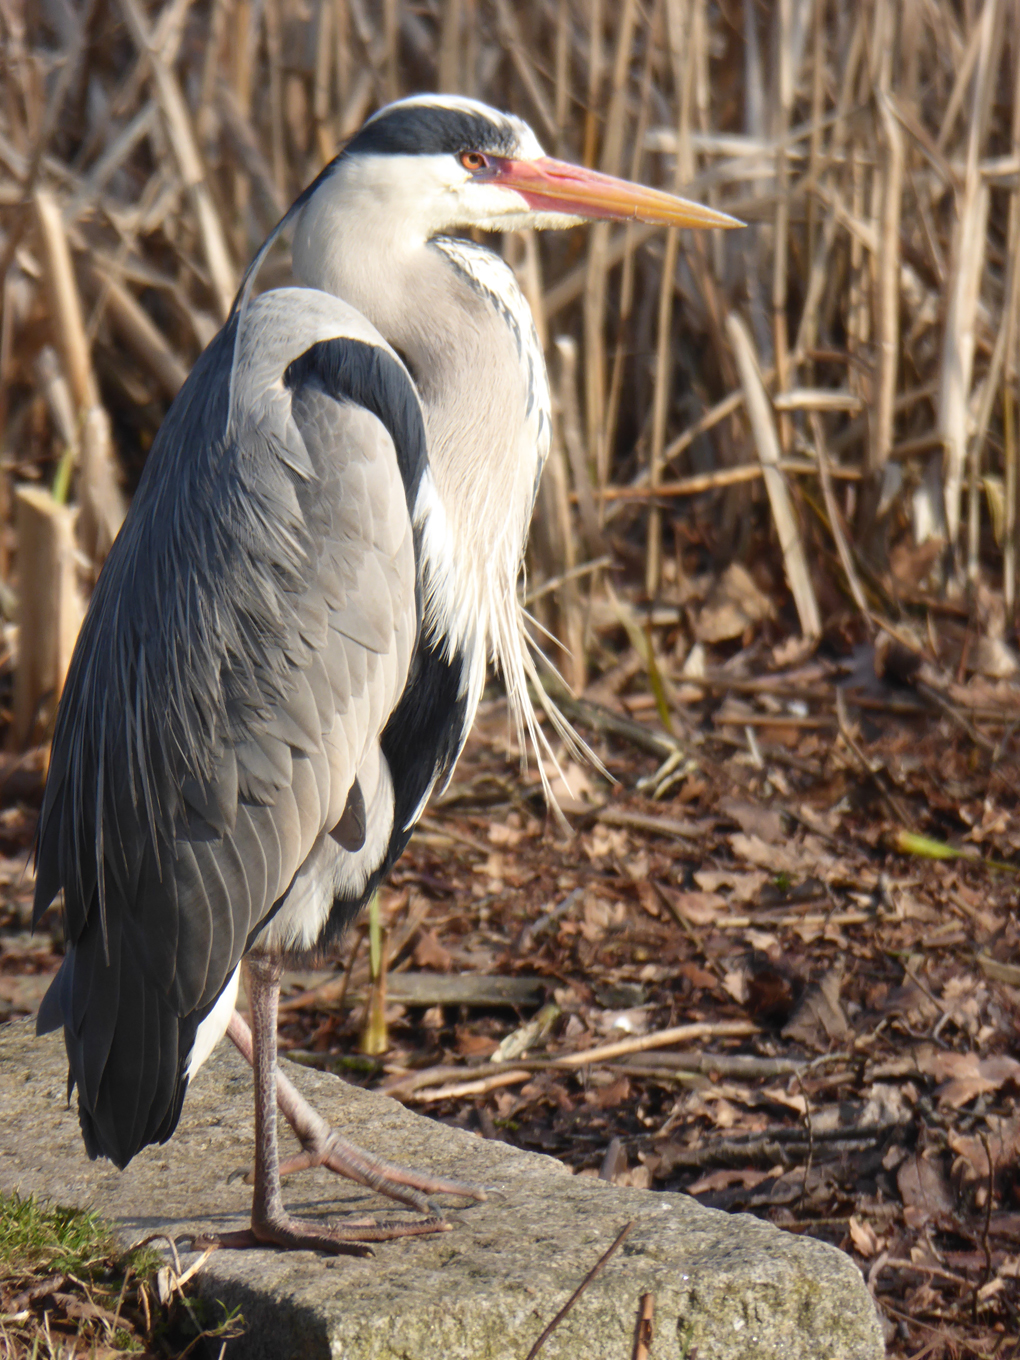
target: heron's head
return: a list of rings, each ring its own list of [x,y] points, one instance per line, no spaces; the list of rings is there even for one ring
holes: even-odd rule
[[[444,95],[417,95],[389,104],[369,119],[323,176],[353,209],[359,202],[369,217],[388,217],[413,236],[425,238],[453,229],[476,227],[485,230],[562,228],[597,219],[635,220],[678,227],[724,227],[740,225],[735,219],[692,202],[547,157],[531,128],[521,119],[468,98]]]

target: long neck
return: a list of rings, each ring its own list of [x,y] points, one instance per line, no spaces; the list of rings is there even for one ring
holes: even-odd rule
[[[343,298],[362,312],[404,358],[418,388],[425,415],[431,473],[438,502],[429,516],[424,535],[429,622],[455,648],[483,654],[487,646],[503,656],[509,619],[506,602],[514,599],[535,488],[549,438],[548,391],[544,366],[527,306],[506,266],[489,252],[467,242],[424,239],[385,229],[389,219],[372,221],[372,214],[338,213],[319,195],[309,205],[295,235],[294,265],[300,281]]]

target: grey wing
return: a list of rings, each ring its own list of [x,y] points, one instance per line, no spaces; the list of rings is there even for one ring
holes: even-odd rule
[[[163,426],[127,520],[101,575],[74,655],[58,718],[38,840],[37,917],[63,888],[68,953],[40,1014],[40,1029],[62,1023],[88,1151],[124,1165],[142,1145],[169,1137],[179,1116],[194,1035],[304,862],[343,815],[361,766],[372,766],[380,735],[403,689],[417,629],[414,547],[408,503],[424,460],[424,433],[414,388],[394,356],[361,338],[320,338],[321,324],[302,348],[300,314],[282,354],[266,346],[244,365],[227,436],[227,382],[234,346],[229,325],[204,353]]]

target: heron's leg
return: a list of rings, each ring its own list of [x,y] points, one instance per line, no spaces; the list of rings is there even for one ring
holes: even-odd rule
[[[258,958],[246,961],[246,978],[252,1018],[251,1053],[255,1095],[255,1166],[251,1232],[222,1234],[217,1240],[220,1246],[243,1247],[267,1245],[361,1255],[371,1254],[365,1243],[446,1230],[451,1226],[434,1214],[421,1219],[384,1224],[374,1223],[329,1227],[292,1218],[284,1208],[281,1189],[277,1140],[277,1014],[281,968],[278,960]]]
[[[319,1165],[429,1215],[435,1213],[425,1195],[448,1194],[483,1201],[487,1195],[482,1188],[462,1181],[437,1177],[400,1166],[376,1157],[340,1136],[281,1072],[277,1071],[277,1103],[304,1149],[280,1164],[280,1175],[287,1175]],[[248,1062],[253,1063],[252,1033],[242,1016],[234,1010],[226,1033]]]

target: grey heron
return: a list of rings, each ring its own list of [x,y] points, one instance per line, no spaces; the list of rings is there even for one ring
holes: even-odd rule
[[[40,1011],[39,1032],[62,1026],[86,1150],[124,1167],[142,1147],[173,1135],[190,1079],[228,1031],[254,1070],[256,1148],[251,1232],[230,1240],[358,1252],[362,1242],[448,1226],[427,1196],[475,1189],[384,1164],[342,1140],[276,1071],[276,1020],[281,962],[331,947],[405,848],[432,789],[449,779],[474,718],[490,654],[500,665],[520,721],[536,736],[517,585],[533,502],[550,440],[549,385],[531,314],[510,268],[487,248],[447,234],[456,229],[562,228],[599,217],[708,228],[736,223],[694,203],[547,158],[527,123],[466,98],[419,95],[382,108],[300,196],[254,261],[227,323],[200,357],[161,427],[128,515],[97,582],[61,699],[38,834],[35,921],[62,891],[67,953]],[[278,1101],[306,1149],[290,1165],[324,1164],[412,1206],[418,1218],[326,1228],[294,1219],[283,1209],[276,1135]],[[269,243],[290,222],[296,285],[252,296],[251,283]],[[252,1029],[234,1012],[241,963],[245,961]]]

